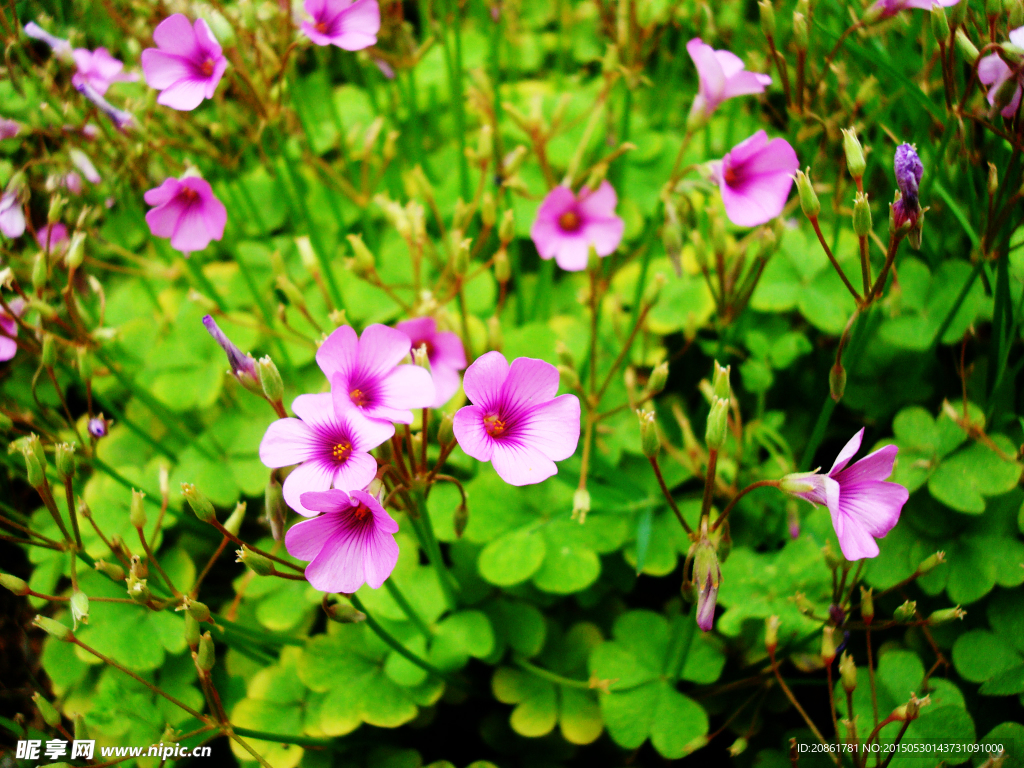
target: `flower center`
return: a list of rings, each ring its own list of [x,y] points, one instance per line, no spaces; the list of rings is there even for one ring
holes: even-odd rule
[[[338,462],[344,462],[352,454],[352,444],[346,441],[342,441],[333,445],[331,449],[331,454],[333,459]]]
[[[191,203],[196,201],[199,197],[198,193],[193,189],[189,187],[185,187],[181,189],[180,195],[183,199],[185,203]]]
[[[212,58],[207,58],[200,66],[200,70],[201,74],[205,77],[209,77],[213,74],[215,66]]]
[[[484,418],[484,428],[491,437],[498,437],[505,433],[507,427],[506,422],[497,415],[492,415]]]
[[[372,515],[371,510],[364,504],[359,504],[351,513],[354,521],[358,523],[365,523]]]
[[[558,220],[559,226],[563,231],[574,232],[578,230],[582,223],[581,218],[576,211],[570,210],[562,214]]]
[[[313,26],[317,31],[322,34],[328,34],[328,24],[324,21],[319,21]]]
[[[368,405],[370,400],[368,395],[358,388],[354,388],[350,393],[351,402],[358,407],[364,407]]]
[[[730,167],[725,168],[723,176],[725,183],[730,186],[734,185],[738,181],[738,177],[734,169],[730,165]]]

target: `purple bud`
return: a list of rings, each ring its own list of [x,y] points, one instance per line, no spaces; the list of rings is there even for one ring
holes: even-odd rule
[[[207,330],[210,334],[226,353],[232,374],[244,385],[248,387],[252,384],[257,388],[253,391],[259,390],[259,383],[254,359],[249,355],[242,352],[221,330],[211,315],[205,315],[202,321]]]
[[[918,197],[919,185],[923,175],[923,166],[913,145],[904,143],[898,146],[895,153],[894,164],[895,178],[907,211],[919,209]]]
[[[87,427],[89,433],[95,438],[99,439],[107,436],[109,429],[109,423],[100,413],[100,415],[89,420]]]
[[[706,632],[712,630],[717,598],[718,588],[717,584],[712,584],[710,578],[708,581],[701,585],[698,592],[697,611],[696,621],[700,629]]]
[[[28,37],[41,41],[49,46],[55,55],[69,59],[72,57],[72,49],[70,43],[66,40],[55,36],[43,29],[34,22],[29,22],[23,26],[23,30]]]
[[[119,129],[126,130],[134,121],[134,117],[131,113],[118,109],[112,105],[94,88],[86,82],[82,81],[74,86],[82,95],[110,118]]]
[[[692,577],[698,589],[696,612],[696,620],[699,627],[706,632],[712,629],[718,591],[721,580],[721,573],[718,558],[714,547],[708,540],[705,534],[697,545],[694,555]]]

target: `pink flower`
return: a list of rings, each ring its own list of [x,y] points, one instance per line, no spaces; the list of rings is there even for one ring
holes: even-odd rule
[[[78,71],[72,76],[72,83],[76,88],[82,83],[88,83],[101,95],[105,94],[111,84],[115,82],[122,82],[135,81],[139,76],[135,73],[123,73],[123,64],[120,60],[113,58],[105,47],[100,47],[93,51],[82,48],[74,49],[73,56]]]
[[[78,149],[74,148],[69,150],[69,155],[72,163],[90,183],[96,184],[100,183],[101,178],[93,163],[85,153]]]
[[[193,111],[206,97],[211,99],[227,66],[227,61],[205,20],[198,18],[192,26],[183,14],[174,14],[160,23],[154,31],[153,37],[158,47],[144,50],[141,55],[143,71],[148,86],[162,91],[157,100],[160,104],[182,111]]]
[[[36,236],[37,243],[42,250],[52,254],[58,254],[63,252],[67,245],[68,241],[68,234],[66,226],[62,223],[58,222],[53,224],[48,224],[37,231]]]
[[[602,258],[615,251],[622,239],[624,228],[623,220],[614,214],[618,196],[609,182],[603,181],[597,190],[582,189],[577,197],[568,187],[559,186],[550,191],[540,206],[531,229],[531,237],[542,259],[555,258],[558,266],[567,271],[579,271],[586,268],[591,245]]]
[[[981,82],[989,87],[987,97],[989,104],[994,106],[998,92],[1012,75],[1012,70],[996,52],[982,58],[978,63],[978,78]],[[1020,106],[1024,76],[1018,73],[1016,87],[1010,100],[1001,110],[1002,117],[1012,118]],[[1010,43],[1018,47],[1024,47],[1024,26],[1009,32]]]
[[[23,208],[16,191],[9,191],[0,195],[0,231],[5,236],[12,239],[19,237],[24,233],[26,223]]]
[[[557,473],[555,462],[566,459],[574,453],[578,443],[580,430],[580,405],[577,396],[569,394],[556,397],[560,377],[555,366],[539,359],[517,358],[510,366],[501,352],[491,351],[478,358],[467,370],[464,377],[464,388],[473,405],[460,408],[454,419],[454,433],[464,452],[481,461],[490,461],[498,475],[509,484],[519,486],[540,482]]]
[[[896,445],[884,446],[847,468],[848,463],[860,448],[864,432],[863,428],[850,439],[839,454],[827,475],[812,473],[799,473],[782,478],[780,487],[785,491],[815,504],[823,504],[828,507],[843,555],[849,561],[878,556],[879,548],[875,539],[884,537],[897,523],[903,506],[909,498],[909,491],[900,484],[885,481],[891,475],[898,450]]]
[[[715,50],[699,38],[694,38],[687,43],[687,50],[697,69],[699,78],[699,90],[691,109],[691,116],[703,121],[713,113],[722,102],[732,97],[763,92],[772,81],[769,75],[745,71],[743,60],[728,50]]]
[[[0,118],[0,140],[8,139],[17,136],[20,130],[20,124],[15,120],[4,118]]]
[[[169,238],[171,246],[186,255],[206,248],[212,240],[220,240],[223,236],[227,217],[226,208],[214,194],[209,183],[200,177],[186,175],[179,179],[168,178],[158,187],[147,191],[144,196],[145,203],[155,207],[144,216],[153,236]]]
[[[460,385],[460,371],[466,368],[466,359],[462,341],[455,332],[437,332],[435,319],[430,317],[422,317],[398,323],[395,328],[410,337],[412,351],[425,344],[436,394],[432,407],[439,408],[449,401],[458,390]]]
[[[314,43],[321,46],[332,44],[346,50],[352,51],[364,49],[375,44],[380,27],[380,13],[377,0],[357,0],[353,3],[349,0],[305,0],[304,9],[313,17],[312,21],[303,21],[301,25],[302,32]]]
[[[17,351],[17,344],[14,340],[18,333],[18,326],[15,318],[0,307],[0,362],[12,359]],[[19,297],[10,301],[8,305],[15,316],[20,316],[24,310],[24,301]]]
[[[316,355],[317,362],[330,382],[335,405],[338,413],[354,408],[369,419],[409,424],[413,421],[412,409],[430,407],[436,399],[434,383],[429,372],[417,365],[398,365],[409,354],[411,347],[410,337],[401,331],[377,323],[366,327],[360,339],[349,325],[338,328],[322,343]]]
[[[942,7],[949,7],[957,4],[961,0],[878,0],[869,12],[869,20],[890,18],[905,9],[931,10],[932,6],[936,4]]]
[[[719,185],[727,215],[731,222],[739,226],[753,227],[767,222],[782,212],[793,183],[793,176],[799,165],[796,153],[788,142],[780,138],[769,141],[765,132],[761,130],[734,147],[722,160],[712,164],[712,176]]]
[[[83,189],[81,177],[77,172],[71,171],[64,175],[61,184],[73,194],[76,195],[80,195]]]
[[[363,490],[354,490],[349,493],[339,490],[302,493],[301,501],[306,507],[325,513],[313,519],[301,521],[290,528],[285,537],[286,548],[292,556],[310,562],[305,571],[306,578],[314,588],[324,592],[354,593],[365,583],[377,590],[392,573],[399,556],[399,548],[393,536],[400,527],[371,494]]]
[[[341,414],[335,410],[330,393],[300,395],[293,401],[292,408],[298,418],[283,418],[271,423],[262,439],[259,451],[261,461],[268,467],[275,468],[301,464],[287,476],[283,486],[283,498],[295,511],[305,516],[315,516],[316,512],[300,503],[302,494],[312,491],[326,491],[333,487],[347,491],[364,488],[373,480],[377,469],[376,459],[368,453],[395,434],[393,425],[365,418],[353,408]]]

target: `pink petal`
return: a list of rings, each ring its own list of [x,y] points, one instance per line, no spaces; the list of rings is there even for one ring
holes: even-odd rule
[[[6,361],[11,359],[17,354],[17,345],[15,341],[5,336],[0,335],[0,362]]]
[[[558,243],[554,254],[556,262],[561,269],[568,271],[581,271],[586,269],[589,258],[590,242],[581,236],[563,236]]]
[[[320,553],[329,537],[337,529],[337,524],[330,515],[323,515],[318,517],[298,522],[290,527],[285,536],[285,545],[289,554],[296,558],[306,561],[311,561]]]
[[[624,221],[616,216],[609,218],[599,218],[589,219],[581,230],[582,237],[588,244],[592,244],[598,256],[607,256],[614,252],[621,242],[624,231]]]
[[[291,472],[285,480],[283,486],[283,496],[286,503],[299,514],[308,517],[314,517],[318,515],[317,511],[308,509],[302,505],[300,497],[305,493],[315,491],[326,491],[330,489],[335,478],[336,469],[333,463],[317,459],[309,459]]]
[[[430,407],[441,408],[455,395],[459,388],[461,378],[457,370],[446,365],[434,365],[431,372],[436,395]]]
[[[1001,111],[1001,114],[1006,118],[1012,118],[1016,113],[1020,104],[1022,92],[1021,86],[1019,82],[1010,101]]]
[[[752,72],[742,71],[730,78],[727,82],[723,91],[723,97],[726,99],[742,95],[755,94],[764,92],[766,85],[770,84],[771,78],[765,75]],[[768,83],[763,81],[767,77]]]
[[[555,256],[565,235],[557,223],[557,217],[541,216],[539,212],[531,227],[531,237],[540,256],[545,259],[549,259]]]
[[[557,465],[534,446],[521,444],[511,441],[499,441],[495,440],[491,462],[496,472],[507,483],[514,486],[522,486],[541,482],[557,473]]]
[[[537,213],[537,219],[545,218],[555,221],[563,214],[574,206],[576,202],[576,197],[571,190],[563,186],[557,186],[548,193],[539,207]]]
[[[407,335],[415,347],[417,341],[430,340],[432,341],[436,333],[436,322],[433,317],[426,316],[399,322],[396,324],[395,329]]]
[[[381,394],[391,407],[404,410],[426,408],[431,407],[436,397],[435,387],[430,372],[420,366],[409,364],[403,364],[395,367],[383,380],[380,388]]]
[[[559,382],[559,374],[556,367],[540,359],[522,357],[514,360],[501,390],[501,401],[503,405],[503,412],[507,409],[527,413],[533,409],[552,400],[557,393]]]
[[[392,437],[395,431],[394,425],[390,423],[367,418],[354,409],[345,413],[338,418],[346,423],[352,440],[354,449],[360,452],[366,452],[377,447]],[[359,488],[363,488],[368,482]]]
[[[300,501],[304,507],[326,513],[345,514],[356,502],[344,490],[332,489],[327,491],[313,491],[302,494]]]
[[[472,405],[460,408],[454,417],[453,430],[458,444],[466,454],[480,461],[490,461],[494,450],[494,441],[485,430],[483,421],[486,412],[479,406]]]
[[[360,490],[352,493],[353,499],[365,505],[373,513],[374,519],[374,525],[383,532],[393,534],[398,532],[399,526],[397,522],[390,516],[377,499],[368,492]]]
[[[451,332],[439,332],[433,337],[434,356],[440,364],[459,370],[464,369],[467,364],[464,347],[461,339],[457,333]],[[432,363],[435,358],[431,358]]]
[[[781,214],[792,186],[793,180],[791,174],[782,172],[772,175],[762,174],[745,180],[735,188],[723,183],[720,187],[724,206],[729,220],[738,226],[751,227],[765,223]],[[795,173],[796,166],[792,168]]]
[[[763,150],[768,143],[767,133],[763,130],[759,130],[754,134],[738,144],[729,152],[728,156],[730,165],[734,167],[745,164],[749,160]]]
[[[844,486],[840,496],[838,514],[830,507],[833,522],[844,557],[848,560],[875,557],[880,552],[874,539],[885,536],[898,521],[901,510],[910,495],[907,489],[895,483],[866,482],[849,487]]]
[[[394,536],[375,526],[367,535],[364,545],[364,567],[366,582],[371,588],[378,589],[391,574],[396,566],[399,555],[399,548]]]
[[[157,237],[169,238],[174,235],[179,221],[186,211],[186,204],[181,200],[176,198],[145,213],[145,219],[150,228],[152,234]]]
[[[317,394],[306,394],[296,397],[292,403],[292,409],[298,418],[312,426],[326,426],[334,423],[335,413],[330,393],[319,393]]]
[[[510,369],[506,359],[499,351],[491,351],[481,356],[469,366],[464,375],[463,385],[466,395],[474,405],[481,406],[485,411],[491,409],[497,402]]]
[[[1024,48],[1024,27],[1019,27],[1009,32],[1009,39],[1012,44],[1020,48]],[[951,5],[955,5],[958,0],[952,0],[951,2],[947,1]],[[944,5],[945,3],[940,2],[940,5]]]
[[[194,32],[198,46],[201,50],[203,56],[215,59],[219,58],[222,54],[222,49],[219,43],[214,36],[206,20],[199,17],[194,24]]]
[[[355,331],[348,325],[335,329],[320,346],[316,354],[316,361],[327,378],[331,381],[338,372],[348,375],[354,368],[358,357],[358,338]]]
[[[210,76],[206,81],[205,96],[208,99],[213,98],[218,85],[227,67],[227,59],[222,56],[214,60],[214,69]]]
[[[358,354],[359,366],[362,371],[379,376],[385,375],[410,353],[411,341],[405,333],[382,324],[372,324],[364,329],[358,344]]]
[[[201,250],[208,246],[212,237],[204,211],[200,204],[192,204],[187,207],[179,218],[171,238],[171,246],[175,249],[185,253],[189,253]]]
[[[581,408],[579,400],[575,395],[565,394],[534,408],[516,434],[516,439],[528,444],[537,449],[548,458],[555,461],[565,460],[575,452],[579,441]]]
[[[368,453],[356,451],[352,453],[342,466],[338,467],[333,479],[334,487],[349,492],[362,489],[369,485],[376,475],[377,467],[376,460]]]
[[[715,50],[714,54],[722,70],[725,79],[728,80],[736,75],[745,69],[745,65],[743,61],[740,57],[728,50]]]
[[[187,59],[196,60],[200,59],[202,55],[193,27],[185,16],[179,13],[169,17],[159,24],[154,31],[153,38],[159,48],[166,52],[179,55]]]
[[[303,21],[300,26],[301,31],[315,44],[321,46],[326,46],[331,44],[332,40],[331,36],[320,32],[313,23],[307,21]]]
[[[981,58],[977,66],[978,78],[983,84],[999,86],[1010,76],[1011,72],[1009,67],[998,54],[991,54]],[[994,92],[993,98],[989,100],[991,104],[994,99]]]
[[[21,236],[25,232],[26,223],[23,209],[21,205],[14,200],[7,208],[0,208],[0,231],[7,237],[13,239]]]
[[[337,531],[329,538],[320,552],[307,568],[305,573],[308,580],[316,589],[326,592],[354,593],[365,582],[366,542],[364,537],[347,529]]]
[[[699,80],[699,89],[705,100],[705,109],[708,114],[714,111],[722,100],[720,95],[724,86],[725,76],[720,63],[711,46],[706,44],[699,38],[693,38],[687,44],[687,50],[697,69]]]
[[[157,98],[157,103],[181,111],[190,111],[196,108],[206,97],[206,80],[193,77],[187,77],[175,82],[163,90]]]
[[[259,449],[260,460],[268,467],[275,468],[288,466],[305,461],[316,454],[316,444],[314,432],[308,425],[296,418],[281,418],[270,424],[261,442]]]
[[[157,206],[163,205],[173,199],[180,192],[182,185],[178,179],[174,178],[168,178],[158,187],[147,191],[144,195],[144,200],[148,205]]]
[[[592,191],[582,190],[579,196],[578,208],[584,219],[591,218],[603,219],[613,217],[617,201],[617,195],[611,184],[607,181],[602,181],[598,188]]]
[[[833,476],[844,488],[848,485],[868,481],[883,481],[888,479],[892,473],[898,450],[897,445],[887,445],[866,456],[851,466]]]
[[[849,462],[860,449],[865,429],[861,428],[847,443],[839,453],[836,458],[834,463],[828,474],[833,477],[839,472],[844,469]]]

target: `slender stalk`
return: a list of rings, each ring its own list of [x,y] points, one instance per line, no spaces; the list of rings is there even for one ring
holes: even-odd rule
[[[252,551],[276,562],[304,574],[305,569],[290,562],[258,548],[245,542],[229,531],[217,520],[213,519],[210,524],[223,535],[240,546],[244,546]]]
[[[813,733],[824,746],[830,743],[828,742],[800,704],[791,690],[782,677],[778,667],[774,649],[769,649],[769,653],[772,669],[779,684],[784,693],[789,700]],[[828,753],[836,765],[840,765],[839,758],[834,754]]]
[[[539,678],[566,687],[587,690],[591,690],[590,682],[565,677],[533,664],[523,658],[517,656],[514,660],[517,666]]]
[[[268,732],[231,725],[231,730],[238,735],[270,742],[293,744],[301,746],[318,747],[329,747],[333,744],[333,740],[313,737]]]
[[[190,595],[194,597],[198,596],[200,586],[207,575],[226,547],[231,538],[224,536],[219,546],[207,563],[203,570],[199,575],[193,585],[190,591]]]
[[[722,513],[711,527],[711,531],[717,530],[722,523],[728,518],[729,514],[741,497],[754,490],[761,487],[772,487],[779,488],[779,480],[761,480],[751,484],[735,495],[728,503]]]
[[[903,722],[903,723],[899,732],[893,744],[894,749],[890,751],[884,762],[882,763],[881,768],[887,768],[897,753],[895,747],[900,743],[906,732],[912,720],[908,719]]]
[[[689,536],[693,536],[693,531],[686,521],[671,494],[665,482],[656,457],[649,457],[649,460],[663,494],[680,523]]]
[[[404,646],[376,621],[354,593],[350,598],[352,605],[366,616],[366,623],[377,636],[396,652],[418,667],[444,680],[451,681],[452,677],[410,651]]]
[[[701,514],[701,520],[709,516],[712,502],[717,468],[718,449],[709,448],[708,455],[707,469],[705,476],[705,484],[702,501]]]
[[[458,603],[455,591],[455,582],[445,564],[439,544],[434,534],[433,527],[426,510],[425,499],[422,491],[413,491],[411,499],[407,494],[405,496],[416,511],[416,516],[410,518],[421,539],[429,561],[436,572],[448,607],[452,611],[456,610]]]
[[[385,587],[392,598],[424,637],[428,642],[432,637],[432,632],[424,621],[405,597],[395,584],[393,579],[390,578],[385,581]]]
[[[830,707],[830,712],[835,734],[835,738],[837,745],[840,743],[840,736],[837,712],[835,701],[833,675],[832,668],[833,664],[829,663],[826,667],[828,691],[828,695]]]
[[[166,573],[160,565],[148,543],[144,531],[140,528],[136,528],[138,536],[146,553],[149,562],[156,570],[165,584],[171,592],[174,597],[180,597],[181,593],[177,589]]]
[[[845,274],[831,250],[821,230],[817,217],[813,216],[810,221],[822,247],[837,273],[848,290],[854,298],[858,305],[862,302],[861,298]]]
[[[237,743],[258,761],[263,768],[274,768],[265,758],[258,753],[232,729],[230,729],[224,731],[227,736]]]
[[[871,630],[869,626],[866,630],[866,636],[867,656],[873,715],[874,729],[876,733],[880,729],[877,695],[877,687],[875,677],[875,672],[871,639]],[[871,745],[871,737],[866,741],[866,745]]]

